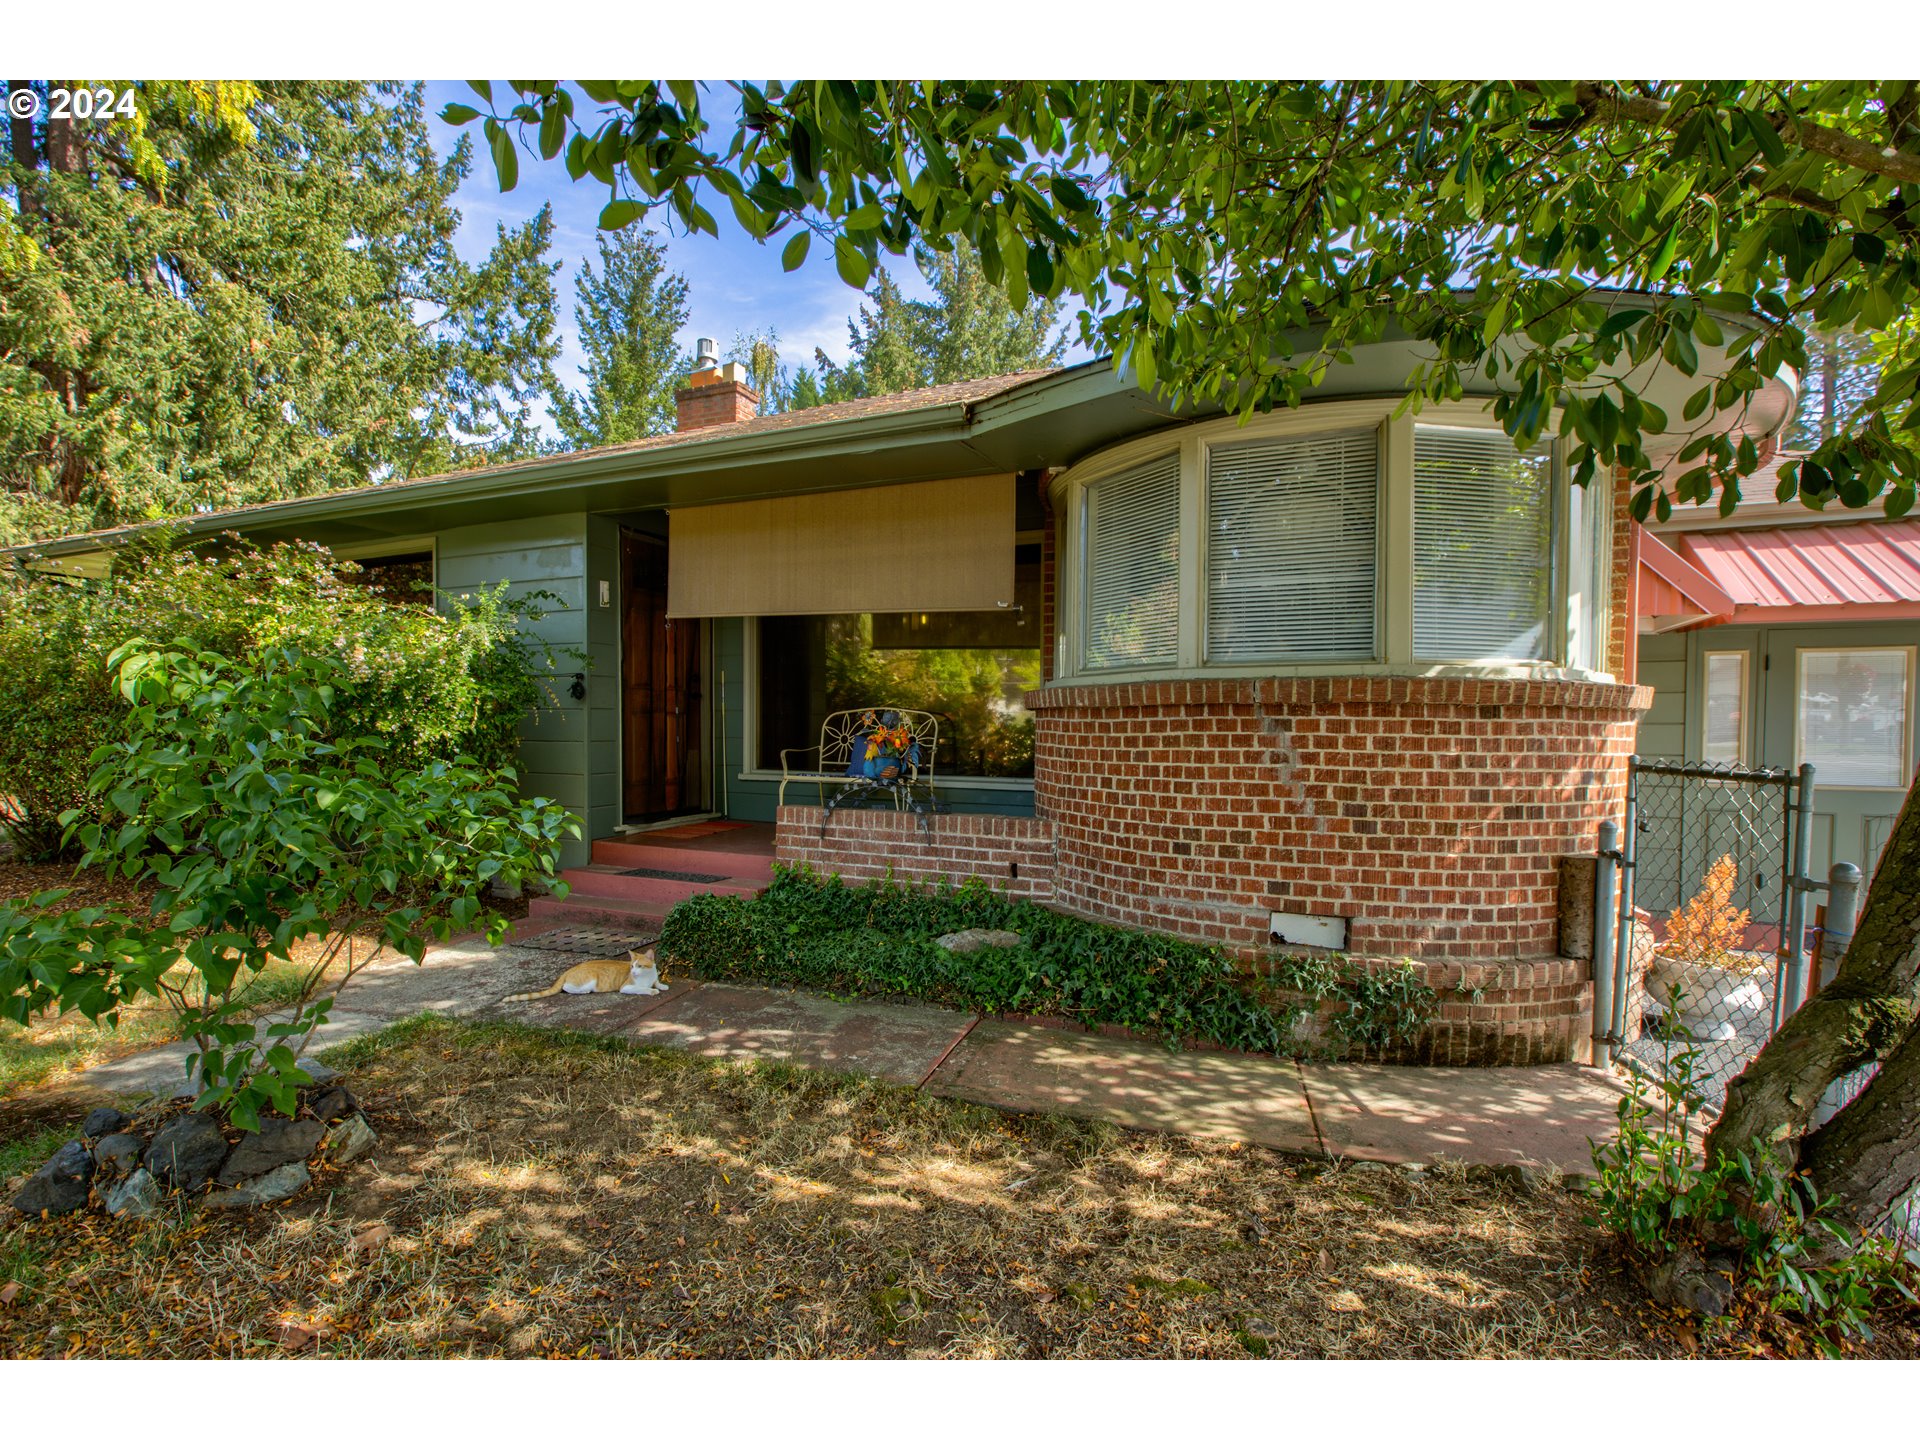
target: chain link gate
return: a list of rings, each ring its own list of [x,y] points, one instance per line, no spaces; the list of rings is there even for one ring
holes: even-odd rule
[[[1659,1024],[1668,1011],[1699,1053],[1692,1078],[1711,1110],[1717,1110],[1731,1081],[1809,993],[1808,894],[1827,887],[1808,876],[1814,778],[1811,764],[1795,770],[1650,760],[1636,755],[1630,761],[1624,827],[1602,825],[1595,956],[1612,958],[1595,966],[1595,1056],[1663,1077],[1670,1057]]]

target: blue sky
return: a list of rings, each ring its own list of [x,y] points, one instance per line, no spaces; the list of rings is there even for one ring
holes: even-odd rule
[[[772,325],[778,332],[783,360],[789,365],[810,364],[817,346],[838,362],[848,358],[848,321],[862,298],[836,275],[829,248],[818,245],[799,271],[783,272],[779,257],[786,235],[760,245],[734,225],[724,205],[711,205],[720,221],[721,237],[667,233],[669,265],[688,279],[690,320],[679,341],[689,351],[696,336],[714,337],[724,352],[736,334]],[[545,203],[552,203],[556,229],[550,257],[562,263],[556,279],[562,352],[556,366],[563,386],[578,387],[581,358],[573,309],[581,259],[596,256],[597,216],[609,197],[606,188],[590,177],[573,183],[560,160],[544,163],[524,151],[515,190],[502,195],[477,122],[461,129],[442,123],[438,114],[448,101],[478,103],[465,81],[426,82],[430,132],[440,153],[448,154],[462,133],[473,136],[476,162],[456,198],[463,220],[456,241],[464,258],[482,260],[494,242],[497,224],[521,225]],[[926,286],[911,263],[903,260],[890,267],[910,296],[925,296]],[[494,81],[495,95],[505,104],[506,84]],[[584,117],[592,105],[578,95]],[[653,227],[665,232],[665,212]],[[1075,348],[1069,359],[1087,358]]]

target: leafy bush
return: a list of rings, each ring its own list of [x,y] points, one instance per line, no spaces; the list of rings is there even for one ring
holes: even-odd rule
[[[1295,953],[1282,957],[1273,968],[1270,984],[1282,991],[1305,997],[1316,1012],[1328,1009],[1332,1043],[1327,1048],[1336,1053],[1382,1051],[1411,1039],[1432,1019],[1440,999],[1419,970],[1409,960],[1372,968],[1343,955]]]
[[[682,902],[669,916],[660,940],[663,953],[707,979],[790,984],[840,993],[904,995],[992,1012],[1062,1015],[1093,1025],[1113,1024],[1159,1033],[1172,1045],[1200,1039],[1240,1049],[1275,1052],[1283,1048],[1286,1033],[1274,1014],[1238,988],[1236,960],[1220,949],[1084,921],[994,892],[979,882],[914,888],[882,882],[851,888],[836,877],[822,882],[804,870],[781,869],[769,888],[753,899],[705,895]],[[955,955],[933,943],[943,933],[970,928],[1006,929],[1022,935],[1022,945]]]
[[[1635,1074],[1620,1104],[1617,1138],[1591,1146],[1598,1178],[1592,1192],[1597,1214],[1590,1222],[1617,1235],[1637,1259],[1650,1266],[1673,1266],[1677,1257],[1704,1271],[1708,1245],[1722,1246],[1732,1281],[1755,1288],[1776,1311],[1799,1315],[1811,1324],[1816,1342],[1829,1354],[1840,1353],[1836,1337],[1868,1337],[1871,1310],[1896,1295],[1915,1301],[1907,1282],[1920,1256],[1903,1254],[1885,1237],[1858,1237],[1831,1216],[1831,1202],[1818,1196],[1806,1176],[1787,1172],[1764,1140],[1738,1156],[1705,1163],[1693,1142],[1695,1120],[1705,1100],[1694,1082],[1699,1056],[1691,1037],[1669,1018],[1663,1031],[1665,1062],[1653,1104],[1645,1081]]]
[[[1701,890],[1671,913],[1660,952],[1671,959],[1729,969],[1741,973],[1753,973],[1766,967],[1767,956],[1747,944],[1749,912],[1734,905],[1732,897],[1737,881],[1737,869],[1731,855],[1723,855],[1708,869]]]
[[[355,661],[338,648],[313,654],[267,645],[239,664],[214,654],[128,647],[113,654],[115,689],[126,704],[125,737],[98,749],[87,787],[101,820],[75,810],[65,817],[84,864],[152,884],[151,913],[133,917],[95,908],[52,914],[59,892],[34,897],[25,909],[0,905],[0,1016],[20,1024],[51,1008],[111,1024],[121,1003],[142,992],[159,997],[176,1010],[193,1045],[200,1106],[219,1106],[244,1130],[270,1105],[292,1115],[301,1053],[340,991],[379,951],[356,952],[355,937],[366,936],[419,962],[429,938],[480,925],[496,941],[508,922],[484,906],[488,886],[555,876],[561,838],[579,827],[557,802],[515,798],[512,773],[434,759],[404,763],[386,740],[363,735],[340,736],[336,707],[355,679]],[[295,963],[297,947],[316,938],[286,1019],[262,1027],[248,1014],[247,983],[273,960]]]
[[[12,798],[15,842],[25,855],[49,855],[62,843],[61,812],[92,807],[87,785],[93,750],[118,736],[126,714],[109,675],[108,655],[134,640],[243,660],[275,647],[334,656],[329,734],[380,738],[392,764],[410,766],[462,757],[488,770],[512,763],[520,722],[539,698],[535,647],[522,637],[520,621],[539,614],[531,602],[507,599],[504,586],[440,613],[425,604],[396,604],[351,578],[353,568],[314,544],[289,544],[263,549],[236,540],[215,553],[157,545],[132,547],[118,555],[111,577],[94,583],[34,576],[0,585],[0,797]]]

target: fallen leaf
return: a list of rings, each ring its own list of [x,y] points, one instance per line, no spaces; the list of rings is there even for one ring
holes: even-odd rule
[[[0,1305],[10,1306],[23,1290],[19,1281],[10,1281],[4,1287],[0,1287]]]
[[[280,1321],[276,1328],[276,1337],[285,1349],[296,1351],[313,1346],[331,1333],[330,1327],[323,1324],[314,1326],[292,1321]]]
[[[381,1250],[392,1237],[392,1230],[383,1222],[376,1221],[362,1227],[353,1235],[346,1248],[350,1258]]]

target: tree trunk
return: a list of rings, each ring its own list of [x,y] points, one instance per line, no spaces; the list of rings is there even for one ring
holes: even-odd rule
[[[9,104],[10,143],[13,162],[24,169],[31,171],[39,167],[33,120],[14,113]],[[32,81],[14,81],[7,84],[9,102],[15,91],[32,91]],[[23,189],[21,193],[22,209],[26,208],[26,195]]]
[[[1912,787],[1873,876],[1858,929],[1833,982],[1800,1008],[1729,1086],[1724,1112],[1707,1137],[1707,1151],[1716,1158],[1739,1154],[1754,1141],[1780,1137],[1782,1158],[1792,1158],[1793,1148],[1786,1140],[1803,1132],[1830,1083],[1867,1062],[1887,1055],[1907,1037],[1920,996],[1920,786]]]
[[[1915,1027],[1892,1053],[1865,1090],[1804,1142],[1799,1155],[1817,1194],[1835,1201],[1834,1216],[1862,1235],[1881,1228],[1920,1182],[1920,1027]]]

